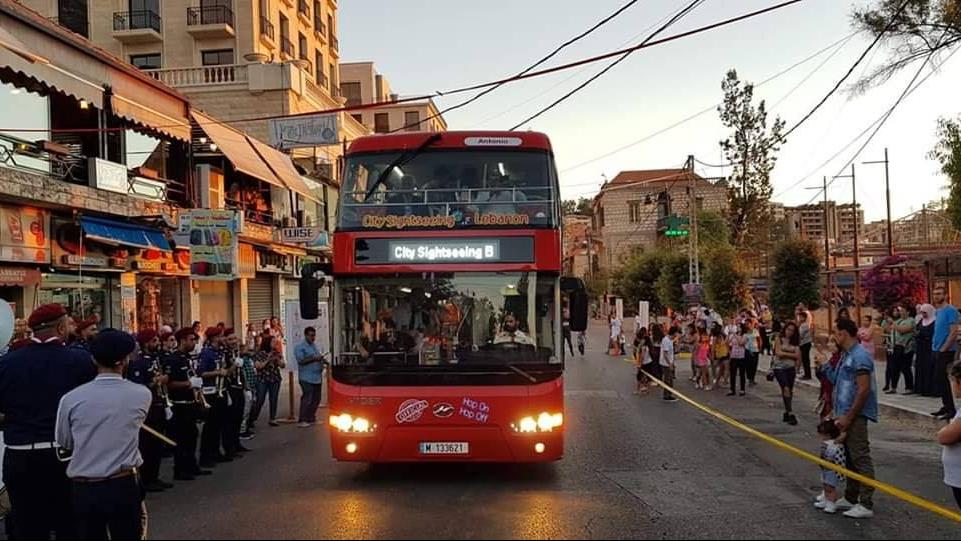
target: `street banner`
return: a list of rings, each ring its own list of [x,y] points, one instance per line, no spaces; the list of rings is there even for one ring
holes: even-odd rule
[[[638,306],[638,310],[637,317],[639,321],[639,328],[649,328],[650,324],[650,303],[647,301],[640,301]]]
[[[270,146],[280,149],[288,149],[341,144],[338,137],[339,129],[339,113],[322,114],[274,119],[268,121]]]
[[[242,230],[242,216],[237,210],[191,209],[181,216],[180,231],[186,234],[189,240],[191,265],[191,279],[208,280],[231,281],[239,277],[239,235]]]

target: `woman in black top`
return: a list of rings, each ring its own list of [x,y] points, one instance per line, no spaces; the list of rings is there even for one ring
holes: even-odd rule
[[[651,356],[653,362],[650,366],[650,373],[660,380],[662,377],[662,372],[660,364],[660,359],[661,343],[665,335],[662,324],[656,322],[651,324],[650,329],[651,344],[650,348]]]

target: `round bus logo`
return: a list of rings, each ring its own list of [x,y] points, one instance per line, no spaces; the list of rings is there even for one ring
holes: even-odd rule
[[[415,422],[420,419],[429,406],[429,403],[425,400],[410,399],[403,402],[398,409],[395,415],[395,420],[401,424]]]
[[[433,410],[433,414],[436,418],[440,418],[442,419],[451,417],[454,414],[455,410],[453,406],[447,403],[439,403],[434,405]]]

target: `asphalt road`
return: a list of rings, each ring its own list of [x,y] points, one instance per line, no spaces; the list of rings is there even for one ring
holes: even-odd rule
[[[377,466],[335,463],[331,461],[326,428],[263,427],[249,446],[255,450],[241,461],[218,467],[215,475],[148,498],[152,539],[240,538],[422,538],[439,539],[484,538],[780,538],[849,539],[928,538],[959,539],[961,526],[884,495],[876,496],[876,518],[867,522],[820,514],[811,505],[811,497],[820,490],[818,468],[712,419],[683,403],[666,403],[654,396],[633,396],[633,367],[602,352],[605,330],[599,323],[592,328],[591,351],[568,362],[566,419],[567,443],[565,458],[556,464],[533,466],[421,465]],[[940,450],[927,431],[885,422],[872,427],[872,441],[879,478],[949,507],[955,505],[941,482]],[[722,392],[695,392],[685,378],[679,387],[751,426],[814,452],[818,447],[811,395],[799,399],[800,426],[782,425],[775,384],[762,384],[747,398],[726,398]]]

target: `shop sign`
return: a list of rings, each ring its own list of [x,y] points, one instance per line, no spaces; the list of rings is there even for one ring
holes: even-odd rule
[[[291,256],[273,251],[257,251],[257,265],[256,269],[258,272],[279,273],[290,274],[293,270],[293,266],[291,260]]]
[[[239,277],[239,236],[242,218],[238,211],[229,210],[191,209],[181,221],[181,232],[186,228],[190,245],[191,277],[198,280],[233,280]]]
[[[329,233],[322,227],[301,227],[299,228],[284,228],[280,230],[280,242],[290,244],[304,244],[308,248],[320,248],[329,247]]]
[[[339,113],[328,113],[268,120],[269,136],[269,142],[271,146],[281,149],[287,149],[341,144],[338,138],[339,128]]]
[[[41,280],[41,273],[39,269],[35,269],[22,267],[0,267],[0,285],[11,286],[34,286],[39,284]]]
[[[190,273],[190,251],[178,249],[172,252],[162,252],[158,250],[144,250],[137,255],[133,257],[131,263],[132,269],[145,273],[150,273],[161,274],[171,276],[188,276]]]
[[[48,213],[40,209],[24,207],[0,206],[0,260],[14,262],[47,264],[51,262],[50,241],[50,221]]]
[[[129,256],[129,251],[125,248],[102,244],[82,237],[82,232],[80,226],[70,221],[57,219],[53,219],[51,224],[53,232],[52,247],[52,264],[56,267],[76,268],[80,267],[104,270],[125,270]]]

